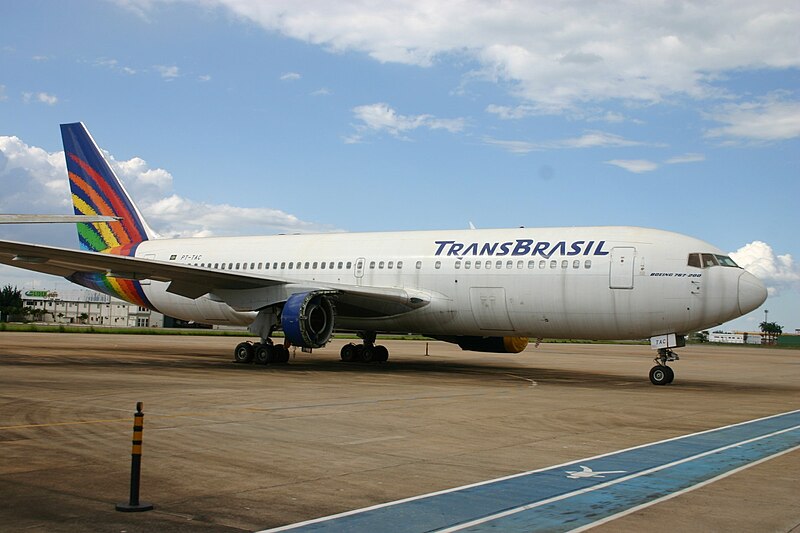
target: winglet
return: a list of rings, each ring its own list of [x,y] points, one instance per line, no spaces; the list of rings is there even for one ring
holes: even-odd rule
[[[116,222],[82,223],[77,224],[78,235],[82,249],[94,251],[103,251],[110,248],[129,250],[143,241],[155,238],[155,234],[146,223],[140,212],[102,154],[83,123],[61,124],[61,130],[75,215],[97,215],[117,217],[121,220]]]

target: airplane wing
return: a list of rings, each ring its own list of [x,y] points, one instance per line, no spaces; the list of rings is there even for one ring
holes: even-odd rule
[[[366,316],[375,317],[395,315],[426,305],[430,302],[430,295],[419,291],[388,287],[369,287],[262,276],[254,273],[228,272],[203,268],[190,265],[41,245],[0,240],[0,263],[29,270],[65,277],[78,273],[97,273],[122,279],[143,280],[147,279],[169,283],[168,292],[194,299],[207,294],[213,299],[224,302],[238,311],[253,311],[285,301],[292,293],[311,290],[333,290],[338,292],[337,299],[343,306],[349,316]]]

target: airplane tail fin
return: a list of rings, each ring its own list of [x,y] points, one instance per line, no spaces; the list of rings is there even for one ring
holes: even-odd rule
[[[138,243],[157,237],[145,221],[140,212],[102,154],[83,123],[61,124],[61,130],[74,210],[76,215],[101,215],[119,217],[120,221],[93,223],[78,223],[77,228],[81,248],[99,252],[108,250],[121,255],[129,255]]]

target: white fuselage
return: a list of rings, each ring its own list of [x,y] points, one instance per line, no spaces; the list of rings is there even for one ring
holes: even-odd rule
[[[669,333],[685,333],[717,325],[749,311],[750,301],[741,301],[740,277],[751,275],[736,267],[700,268],[686,264],[691,253],[723,254],[715,247],[697,239],[665,231],[631,227],[575,227],[334,234],[150,240],[139,244],[136,257],[188,264],[207,269],[231,271],[323,287],[329,284],[403,289],[427,295],[430,304],[408,312],[389,317],[347,316],[346,309],[336,315],[336,329],[438,335],[514,336],[601,339],[634,339]],[[166,292],[167,283],[142,283],[146,296],[159,311],[178,318],[209,323],[250,325],[257,313],[236,311],[211,294],[193,300]]]

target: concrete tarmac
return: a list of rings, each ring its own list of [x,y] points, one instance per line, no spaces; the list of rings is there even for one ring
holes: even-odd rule
[[[391,360],[386,364],[350,364],[339,361],[340,340],[309,355],[297,350],[289,365],[264,367],[232,363],[235,337],[200,337],[22,333],[1,332],[0,337],[0,529],[14,531],[247,531],[264,529],[557,464],[800,408],[800,351],[737,346],[691,346],[679,350],[675,382],[667,387],[652,387],[647,377],[653,355],[648,346],[620,345],[545,344],[516,355],[470,353],[445,343],[431,342],[425,357],[425,341],[387,341]],[[800,452],[794,451],[597,527],[596,531],[800,531]],[[145,421],[141,500],[155,504],[155,511],[134,514],[115,512],[114,504],[127,501],[133,416],[137,400],[144,402]]]

